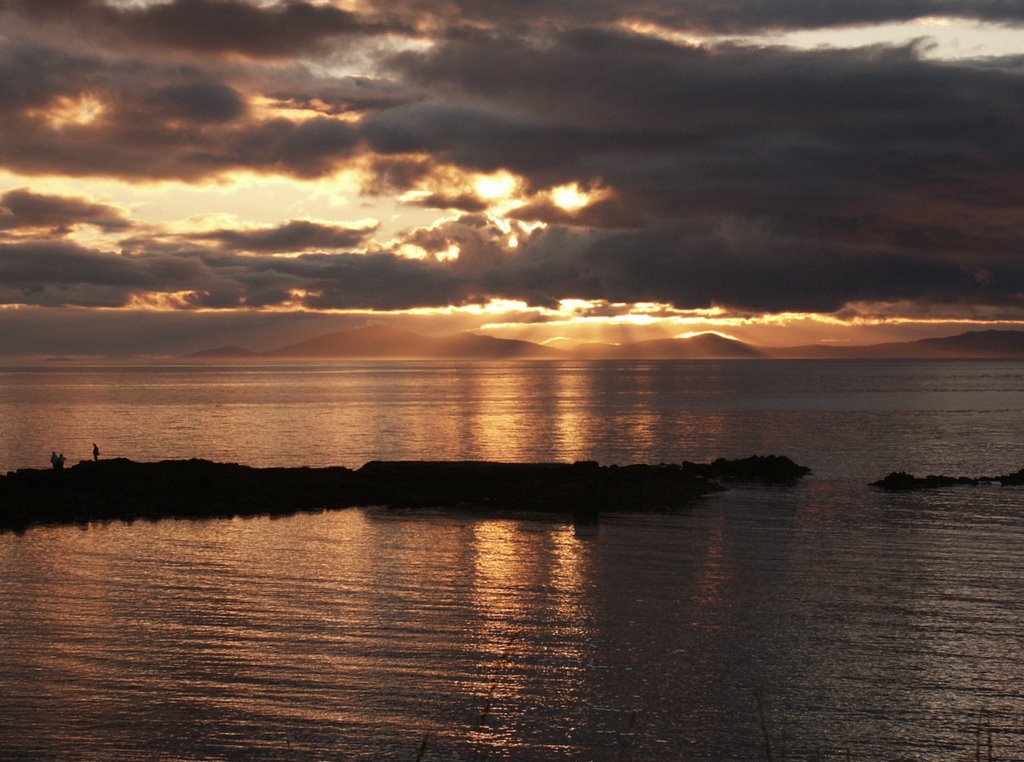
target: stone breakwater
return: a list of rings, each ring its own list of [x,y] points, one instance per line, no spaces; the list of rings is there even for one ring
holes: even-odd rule
[[[85,461],[61,471],[24,469],[0,477],[0,531],[21,531],[36,524],[86,524],[93,521],[274,515],[367,505],[401,508],[458,508],[473,511],[527,510],[569,515],[586,521],[605,510],[622,511],[681,507],[701,496],[725,489],[721,482],[789,483],[810,472],[783,456],[755,456],[738,460],[721,459],[709,464],[602,466],[593,461],[570,464],[473,462],[373,461],[356,470],[341,467],[259,468],[194,459],[142,463],[124,459]]]

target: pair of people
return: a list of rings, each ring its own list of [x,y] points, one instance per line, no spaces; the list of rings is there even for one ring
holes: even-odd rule
[[[55,470],[62,470],[66,459],[63,453],[58,454],[54,451],[52,451],[50,460],[52,468]],[[92,451],[94,461],[98,461],[99,449],[97,445],[93,442]]]

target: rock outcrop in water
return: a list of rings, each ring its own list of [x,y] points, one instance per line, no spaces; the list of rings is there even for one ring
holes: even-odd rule
[[[892,472],[882,479],[874,482],[870,485],[889,491],[904,491],[941,488],[955,486],[975,486],[988,483],[996,483],[1005,486],[1024,485],[1024,468],[1012,474],[993,476],[969,477],[963,476],[929,475],[922,477],[917,477],[905,472]]]
[[[772,484],[785,484],[792,483],[810,473],[810,469],[795,463],[787,457],[774,455],[762,456],[755,455],[743,459],[731,460],[720,458],[709,464],[700,464],[683,461],[684,471],[710,479],[732,482],[758,482]]]
[[[381,505],[399,508],[452,507],[476,510],[530,510],[572,515],[585,520],[604,510],[621,511],[681,507],[701,496],[724,489],[718,481],[794,482],[809,471],[781,456],[754,457],[736,461],[718,460],[711,464],[600,466],[596,462],[526,464],[483,462],[373,461],[356,470],[339,467],[315,468],[259,468],[194,459],[140,463],[125,459],[86,461],[62,471],[26,469],[0,476],[0,531],[21,530],[36,524],[87,523],[91,521],[272,515],[363,505]]]

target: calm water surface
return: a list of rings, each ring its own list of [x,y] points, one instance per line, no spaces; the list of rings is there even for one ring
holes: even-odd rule
[[[766,759],[764,725],[778,759],[910,759],[975,759],[978,725],[984,756],[990,729],[994,759],[1024,759],[1024,491],[995,487],[888,496],[864,485],[894,469],[969,474],[1002,473],[1023,467],[1024,365],[1015,363],[743,362],[739,363],[365,363],[175,367],[12,367],[0,370],[0,468],[43,467],[52,448],[83,459],[96,441],[106,455],[148,459],[194,456],[264,465],[357,465],[374,458],[596,459],[606,463],[677,461],[777,452],[814,467],[815,475],[793,489],[735,489],[673,515],[608,515],[596,526],[576,526],[526,515],[486,520],[451,512],[409,513],[369,508],[285,518],[36,529],[0,540],[0,759],[454,759],[573,760]]]

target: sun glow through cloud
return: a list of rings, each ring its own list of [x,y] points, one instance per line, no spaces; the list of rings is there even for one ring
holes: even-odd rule
[[[455,243],[450,243],[446,249],[434,253],[434,255],[437,260],[441,262],[450,262],[458,259],[461,251],[459,245]]]
[[[43,110],[31,111],[31,115],[44,119],[54,129],[60,131],[68,127],[82,127],[92,125],[98,121],[105,111],[105,106],[102,100],[92,94],[83,94],[77,97],[61,96],[55,99],[49,107]]]
[[[479,197],[488,201],[503,201],[511,199],[517,190],[520,182],[515,176],[505,170],[489,175],[478,175],[473,182],[473,187]]]
[[[556,206],[571,212],[577,211],[592,203],[603,194],[599,192],[585,192],[581,190],[578,183],[572,183],[555,187],[550,192],[551,197]]]

